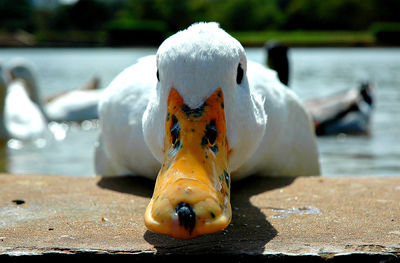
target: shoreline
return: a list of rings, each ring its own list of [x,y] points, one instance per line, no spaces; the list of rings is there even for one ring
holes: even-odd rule
[[[282,43],[290,47],[308,47],[312,48],[319,47],[400,47],[400,43],[393,42],[391,43],[378,41],[372,32],[368,31],[237,31],[235,32],[228,32],[246,47],[263,47],[266,42],[270,41],[274,41]],[[52,32],[31,34],[23,31],[13,33],[0,33],[0,48],[63,48],[67,47],[72,48],[100,48],[104,47],[117,48],[148,47],[158,47],[161,43],[147,43],[140,41],[140,37],[130,42],[123,42],[125,41],[116,42],[109,38],[105,32],[99,31],[86,32],[81,31]]]

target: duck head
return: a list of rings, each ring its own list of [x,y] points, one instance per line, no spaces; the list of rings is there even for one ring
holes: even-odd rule
[[[239,42],[224,31],[215,23],[199,23],[166,39],[159,48],[156,56],[157,66],[157,86],[143,116],[143,125],[145,140],[153,155],[163,164],[157,178],[154,192],[145,214],[145,224],[150,230],[178,238],[186,239],[222,230],[229,225],[232,215],[230,203],[230,173],[242,165],[255,151],[265,132],[266,116],[262,104],[262,98],[255,96],[256,92],[250,92],[247,76],[247,61],[244,49]]]

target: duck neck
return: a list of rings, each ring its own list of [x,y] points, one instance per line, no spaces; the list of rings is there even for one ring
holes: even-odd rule
[[[288,47],[281,43],[272,42],[268,42],[265,47],[267,52],[267,59],[266,63],[268,67],[276,71],[278,75],[279,80],[285,85],[288,86],[289,82],[289,61],[287,53],[288,53]]]
[[[37,105],[43,115],[47,120],[49,119],[43,106],[41,99],[40,93],[38,88],[37,83],[34,77],[33,76],[29,77],[31,78],[25,79],[27,89],[29,89],[27,91],[31,100]]]

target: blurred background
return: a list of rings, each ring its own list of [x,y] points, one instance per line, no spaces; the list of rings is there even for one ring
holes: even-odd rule
[[[1,31],[0,46],[104,46],[159,45],[165,37],[198,21],[218,21],[223,28],[235,36],[246,46],[262,46],[265,40],[271,38],[295,45],[321,45],[366,46],[386,44],[400,44],[400,39],[398,34],[400,18],[397,13],[400,8],[400,2],[395,0],[328,0],[324,1],[312,0],[142,0],[0,0],[0,27]]]
[[[102,91],[117,74],[143,56],[155,54],[157,47],[165,38],[195,22],[204,21],[215,21],[242,43],[246,50],[248,59],[273,67],[267,43],[281,43],[287,50],[289,79],[288,87],[294,90],[310,109],[320,124],[323,117],[328,123],[320,129],[318,140],[323,176],[400,176],[400,146],[398,139],[400,132],[400,15],[400,1],[396,0],[160,0],[0,0],[0,63],[6,76],[12,76],[9,72],[18,59],[27,63],[32,72],[31,80],[38,91],[39,102],[50,115],[52,98],[81,89]],[[93,150],[98,134],[98,124],[95,118],[88,117],[78,121],[66,119],[47,118],[47,133],[30,140],[8,135],[0,149],[0,172],[84,176],[94,176]],[[350,132],[336,128],[343,124],[344,117],[363,122],[362,131]],[[368,103],[362,93],[363,84],[368,86],[368,96],[374,103]],[[11,86],[6,77],[5,90]]]

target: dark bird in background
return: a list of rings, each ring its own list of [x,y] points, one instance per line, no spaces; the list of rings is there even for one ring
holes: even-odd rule
[[[368,81],[362,81],[359,87],[345,90],[325,97],[310,99],[303,102],[307,110],[313,119],[315,131],[318,136],[343,134],[362,135],[369,134],[371,117],[373,110],[374,98],[373,94],[372,83]],[[268,67],[276,71],[281,82],[287,86],[289,82],[289,70],[288,47],[281,43],[277,42],[266,42],[265,49],[267,53],[267,58],[266,62]]]

